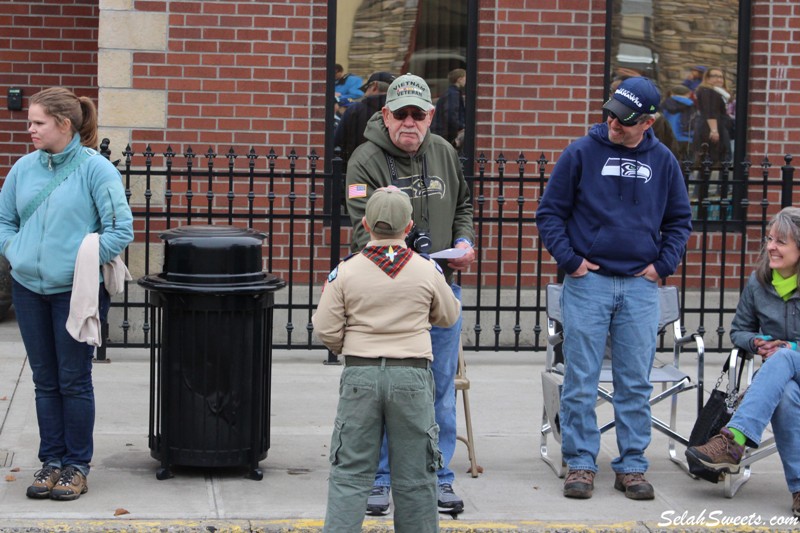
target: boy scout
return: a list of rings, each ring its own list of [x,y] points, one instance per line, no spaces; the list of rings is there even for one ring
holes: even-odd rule
[[[361,530],[367,500],[377,467],[384,425],[387,431],[395,508],[394,525],[398,533],[438,532],[437,474],[442,459],[438,449],[438,429],[434,415],[434,385],[430,365],[433,357],[429,332],[431,325],[446,327],[456,322],[461,307],[437,263],[406,248],[404,238],[412,226],[412,208],[409,197],[395,186],[376,189],[367,203],[362,223],[372,238],[364,250],[345,259],[328,277],[316,312],[312,319],[317,336],[334,354],[343,354],[345,363],[340,382],[340,395],[331,443],[329,489],[324,531],[348,533]]]

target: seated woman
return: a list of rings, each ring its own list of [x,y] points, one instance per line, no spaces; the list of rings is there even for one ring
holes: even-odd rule
[[[797,421],[800,414],[800,354],[797,343],[800,338],[800,292],[798,288],[798,274],[800,270],[800,208],[788,207],[778,213],[770,222],[767,229],[768,233],[755,270],[751,275],[741,296],[731,327],[731,340],[737,347],[761,356],[764,362],[726,428],[704,445],[687,448],[686,455],[714,471],[738,472],[745,446],[758,447],[766,425],[771,421],[776,444],[783,466],[788,487],[793,496],[792,510],[795,517],[800,517],[800,425]]]

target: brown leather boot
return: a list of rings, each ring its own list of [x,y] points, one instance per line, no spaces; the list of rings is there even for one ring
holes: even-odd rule
[[[567,475],[565,480],[563,492],[565,497],[583,499],[591,498],[593,491],[593,482],[595,475],[594,471],[586,470],[570,470]]]
[[[652,485],[646,481],[643,473],[639,472],[633,473],[617,473],[614,485],[614,488],[625,493],[625,497],[635,500],[650,500],[654,499],[654,490]]]

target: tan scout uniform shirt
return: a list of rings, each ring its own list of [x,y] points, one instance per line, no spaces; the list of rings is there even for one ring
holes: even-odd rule
[[[460,304],[435,261],[430,260],[412,252],[406,263],[397,268],[393,278],[386,272],[393,266],[388,249],[385,255],[386,269],[361,252],[342,262],[332,271],[324,288],[317,310],[312,319],[316,335],[334,353],[361,357],[416,358],[433,358],[429,331],[432,325],[448,327],[455,323],[460,313]],[[364,251],[369,251],[371,246],[391,246],[394,251],[406,248],[403,240],[389,240],[370,241]]]

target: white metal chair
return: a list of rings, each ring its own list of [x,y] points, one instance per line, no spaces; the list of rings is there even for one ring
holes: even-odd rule
[[[723,482],[723,490],[725,498],[733,498],[736,493],[750,478],[752,464],[777,452],[774,437],[763,439],[758,449],[746,447],[740,466],[739,472],[735,474],[727,473],[720,474]],[[728,381],[727,391],[730,392],[732,387],[736,387],[738,376],[742,375],[739,387],[739,394],[742,394],[751,383],[755,373],[755,364],[753,354],[734,347],[729,356]]]
[[[670,400],[669,418],[666,422],[651,413],[651,426],[668,437],[668,451],[670,459],[688,473],[689,469],[683,453],[677,454],[676,443],[688,446],[688,437],[679,433],[677,428],[678,394],[696,389],[696,411],[699,412],[703,402],[703,380],[704,346],[702,337],[695,333],[683,335],[680,320],[680,311],[677,287],[659,287],[661,317],[658,330],[671,338],[673,346],[672,361],[662,364],[656,359],[650,373],[650,380],[654,385],[654,393],[649,400],[651,406],[668,399]],[[541,457],[559,477],[564,477],[567,469],[563,461],[552,458],[549,453],[548,438],[551,434],[556,442],[561,443],[559,419],[560,396],[563,379],[564,364],[558,349],[563,339],[560,331],[562,318],[560,304],[562,285],[549,283],[546,294],[546,306],[548,321],[548,336],[545,368],[542,372],[543,400],[540,452]],[[607,386],[612,380],[610,358],[603,362],[597,394],[599,403],[612,401],[613,393]],[[697,358],[696,375],[695,380],[679,366],[682,350],[690,344],[694,345]],[[599,427],[601,433],[615,427],[614,419]],[[655,384],[661,384],[659,391]]]

